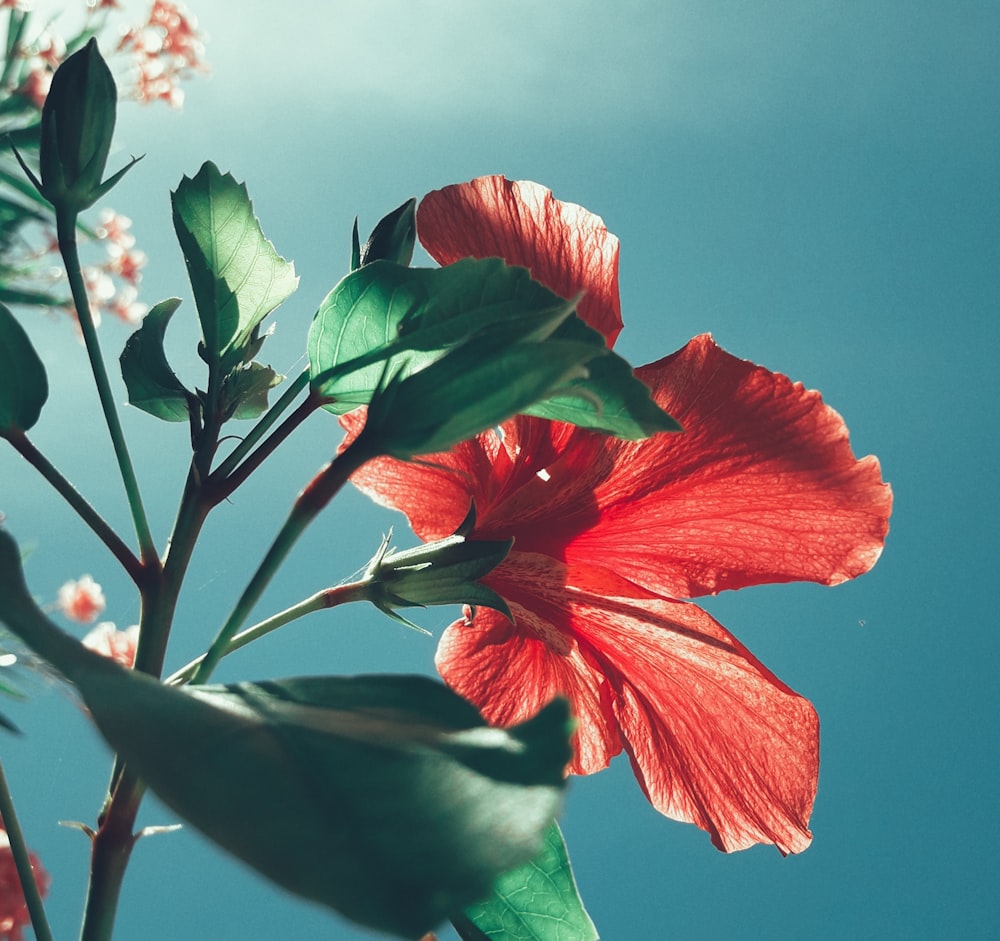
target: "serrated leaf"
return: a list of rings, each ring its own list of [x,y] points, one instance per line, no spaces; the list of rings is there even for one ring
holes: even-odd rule
[[[28,431],[37,421],[48,394],[47,378],[43,364],[24,329],[6,306],[0,303],[0,436],[19,431]]]
[[[455,926],[465,941],[478,941],[483,938],[493,941],[598,941],[598,933],[579,896],[563,838],[557,825],[553,824],[546,834],[543,851],[530,862],[500,877],[489,899],[465,910],[464,917],[455,918]],[[467,930],[467,921],[475,930]]]
[[[525,414],[548,419],[568,422],[581,427],[604,432],[628,440],[640,440],[659,432],[681,430],[680,424],[654,402],[647,386],[636,378],[630,364],[612,350],[607,356],[592,361],[588,367],[588,377],[571,382],[567,395],[553,396],[526,409]],[[580,340],[588,334],[600,335],[576,317],[561,324],[554,338]]]
[[[227,376],[223,384],[222,397],[222,409],[224,418],[254,419],[260,416],[268,407],[268,392],[283,381],[284,376],[277,374],[273,368],[252,361],[246,366],[236,369]]]
[[[174,226],[185,258],[202,328],[206,358],[220,361],[225,371],[244,361],[245,349],[259,323],[296,289],[298,282],[293,265],[280,256],[263,234],[244,184],[236,182],[230,174],[222,174],[213,163],[207,161],[193,179],[185,177],[172,195]]]
[[[400,376],[415,373],[455,346],[488,329],[534,339],[549,333],[571,314],[574,304],[557,296],[532,279],[527,269],[509,266],[498,258],[465,259],[440,269],[411,269],[385,262],[374,262],[345,277],[322,303],[310,330],[308,346],[312,389],[332,401],[326,408],[339,414],[369,402],[383,375],[386,359],[406,357],[405,369],[395,373]]]
[[[188,421],[191,394],[182,384],[168,364],[163,347],[166,327],[181,302],[179,298],[169,298],[155,305],[146,315],[141,325],[129,338],[119,359],[122,375],[127,389],[130,404],[160,419],[173,422]]]

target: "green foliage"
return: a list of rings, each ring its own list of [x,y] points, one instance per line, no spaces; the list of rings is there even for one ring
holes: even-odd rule
[[[26,431],[36,423],[48,395],[48,385],[45,370],[41,360],[35,351],[27,334],[13,315],[4,305],[0,303],[0,436]]]
[[[526,864],[501,876],[488,899],[467,909],[463,916],[454,918],[456,928],[466,941],[479,941],[483,938],[501,941],[597,941],[598,934],[579,896],[564,842],[558,826],[554,824],[547,831],[542,852]]]
[[[140,326],[129,338],[120,357],[120,365],[130,404],[166,421],[187,421],[194,395],[185,388],[168,364],[163,347],[165,333],[168,323],[181,302],[179,298],[170,298],[159,303],[149,310]]]
[[[323,677],[206,687],[168,688],[140,674],[102,669],[78,677],[79,689],[102,734],[161,799],[213,840],[285,888],[326,905],[363,924],[413,939],[451,914],[488,894],[497,876],[538,855],[551,816],[560,806],[564,766],[570,755],[568,713],[564,702],[555,702],[528,723],[504,731],[487,726],[473,707],[442,685],[422,677]]]
[[[405,267],[411,262],[415,244],[416,232],[415,214],[416,200],[412,198],[380,220],[363,246],[357,246],[352,253],[352,270],[380,260],[386,260]],[[357,241],[357,225],[355,222],[354,237],[355,246]]]
[[[202,328],[203,342],[202,354],[208,364],[226,373],[251,360],[259,350],[258,329],[263,319],[296,290],[298,282],[293,265],[281,257],[263,234],[244,185],[236,182],[230,174],[222,174],[213,163],[207,161],[193,179],[184,177],[172,196],[173,216],[176,234],[184,255]]]
[[[571,313],[573,306],[535,282],[526,269],[507,266],[501,259],[466,259],[441,269],[411,269],[385,262],[374,262],[345,277],[321,304],[310,330],[308,345],[312,388],[330,401],[326,408],[339,414],[368,403],[383,377],[387,360],[391,362],[397,378],[403,378],[441,357],[443,353],[492,326],[510,332],[520,329],[523,339],[549,332]]]
[[[451,353],[456,357],[440,370],[448,376],[467,376],[464,388],[458,389],[460,404],[471,407],[474,398],[484,391],[499,401],[508,391],[514,408],[498,410],[502,420],[520,411],[566,421],[627,438],[640,439],[662,430],[676,430],[679,426],[651,400],[648,388],[635,378],[629,364],[606,348],[602,337],[572,314],[576,301],[563,300],[532,279],[527,270],[493,259],[465,259],[440,269],[411,269],[383,262],[371,263],[345,277],[322,303],[311,326],[308,345],[312,388],[328,400],[327,408],[339,414],[369,403],[379,384],[400,383]],[[444,419],[442,396],[423,403],[432,413],[421,416],[425,423]],[[534,352],[514,347],[517,342],[537,346]],[[529,372],[539,364],[546,368],[534,377]],[[426,384],[435,386],[441,378],[437,375]],[[465,428],[470,423],[458,421],[455,428]],[[544,351],[536,345],[546,340]],[[408,396],[419,390],[410,386]],[[420,401],[409,402],[417,410]]]
[[[524,410],[526,414],[547,419],[563,421],[582,427],[604,432],[628,440],[641,440],[659,432],[681,431],[681,425],[653,401],[648,387],[635,377],[631,365],[612,350],[605,356],[588,362],[587,376],[570,384],[565,394],[550,397]],[[561,325],[554,337],[562,339],[582,339],[588,334],[600,335],[574,316]]]
[[[363,434],[373,451],[407,460],[419,455],[441,452],[489,428],[494,427],[561,388],[585,372],[585,364],[605,349],[582,343],[551,341],[542,343],[512,342],[500,347],[493,336],[478,335],[420,371],[401,379],[392,375],[371,401]]]

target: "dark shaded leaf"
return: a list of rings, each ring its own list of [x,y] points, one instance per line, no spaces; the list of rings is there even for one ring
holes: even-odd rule
[[[409,938],[417,937],[454,912],[487,895],[496,877],[538,854],[551,816],[560,805],[564,766],[570,755],[568,711],[560,700],[528,722],[506,731],[487,726],[474,708],[441,684],[422,677],[324,677],[182,689],[166,687],[140,674],[101,668],[77,677],[77,684],[101,732],[164,802],[215,841],[287,889],[330,906],[358,922]]]
[[[627,440],[640,440],[662,431],[681,431],[681,426],[652,400],[649,387],[636,378],[630,364],[612,350],[607,356],[590,361],[587,377],[572,382],[564,395],[553,396],[526,409],[524,414],[571,423],[581,427],[604,432]],[[601,335],[574,316],[562,324],[553,336],[560,339],[583,340],[588,334]]]
[[[120,357],[120,365],[130,404],[166,421],[188,421],[190,404],[193,395],[180,382],[167,362],[163,346],[167,325],[181,302],[179,298],[170,298],[155,305],[146,315],[141,325],[129,338]]]
[[[6,306],[0,304],[0,436],[17,431],[27,431],[36,423],[48,394],[47,376],[43,365],[24,329]]]
[[[414,249],[416,233],[415,215],[416,199],[412,198],[379,221],[366,243],[357,250],[352,270],[379,260],[385,260],[405,267],[410,264]],[[357,238],[356,224],[353,238]]]

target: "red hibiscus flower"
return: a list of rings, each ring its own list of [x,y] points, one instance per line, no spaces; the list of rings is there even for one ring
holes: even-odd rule
[[[474,501],[478,517],[472,538],[516,540],[508,558],[484,580],[509,602],[514,622],[491,610],[470,611],[444,632],[435,661],[444,680],[499,725],[522,721],[558,694],[569,697],[578,722],[571,772],[598,772],[624,749],[649,800],[666,816],[698,824],[726,852],[769,842],[785,853],[802,851],[812,839],[808,827],[818,774],[818,721],[812,705],[781,682],[711,616],[685,599],[755,584],[801,580],[833,585],[866,572],[878,559],[888,527],[892,496],[874,457],[855,459],[843,420],[812,391],[723,351],[703,335],[672,355],[636,370],[656,399],[686,430],[637,442],[622,441],[557,422],[521,417],[418,465],[383,458],[366,465],[352,480],[377,501],[404,511],[422,540],[450,535]],[[564,297],[586,290],[578,314],[613,342],[621,326],[617,286],[618,244],[599,218],[576,206],[558,202],[541,186],[491,176],[431,193],[418,207],[418,234],[429,253],[443,265],[466,256],[497,256],[530,269],[535,278]],[[343,422],[354,433],[364,420],[355,412]]]

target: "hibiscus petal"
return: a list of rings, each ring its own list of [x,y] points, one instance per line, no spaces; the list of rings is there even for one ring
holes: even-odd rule
[[[574,737],[574,758],[569,769],[575,773],[591,773],[605,768],[622,749],[604,675],[590,659],[589,651],[578,643],[565,616],[560,624],[539,610],[539,596],[532,593],[532,588],[543,586],[548,593],[558,592],[562,568],[545,557],[521,553],[501,564],[488,581],[492,588],[503,592],[515,619],[514,624],[497,612],[480,607],[472,618],[454,622],[443,634],[434,660],[442,677],[450,687],[477,706],[490,723],[508,727],[531,716],[558,695],[569,699],[577,727]]]
[[[430,541],[451,535],[466,516],[473,498],[480,488],[487,489],[494,478],[499,442],[490,432],[454,447],[449,453],[433,455],[414,462],[407,462],[387,457],[379,457],[368,462],[351,476],[351,483],[382,506],[403,511],[407,516],[414,531],[422,540]],[[357,409],[338,418],[347,434],[339,449],[343,451],[359,434],[364,425],[365,409]]]
[[[501,176],[486,176],[431,192],[421,202],[417,211],[417,228],[421,243],[440,264],[446,265],[464,257],[501,257],[509,264],[527,267],[535,279],[563,298],[572,298],[581,291],[587,292],[577,308],[580,318],[603,334],[611,347],[622,327],[618,288],[619,240],[607,230],[602,219],[580,206],[554,199],[550,190],[534,182],[512,182]]]
[[[617,573],[651,590],[681,599],[754,584],[807,580],[833,585],[867,572],[880,557],[893,498],[875,457],[855,459],[842,417],[823,403],[820,394],[725,352],[706,335],[695,338],[681,350],[636,372],[652,388],[657,402],[683,423],[684,433],[659,435],[639,443],[604,441],[615,467],[609,474],[596,465],[587,480],[577,476],[575,486],[593,488],[589,524],[567,534],[565,516],[549,550],[572,566],[611,560]],[[593,436],[581,434],[568,442],[562,459],[581,463],[575,449],[592,454]]]
[[[537,472],[556,460],[566,440],[575,430],[572,426],[540,419],[520,417],[459,445],[448,452],[430,455],[410,463],[382,456],[367,463],[350,478],[353,484],[381,505],[405,512],[416,534],[427,541],[450,535],[467,514],[471,502],[476,503],[477,521],[474,536],[491,540],[495,531],[516,529],[520,523],[530,524],[540,513],[543,518],[551,517],[557,505],[536,501],[532,485],[541,481]],[[339,418],[347,434],[340,447],[341,452],[359,434],[364,424],[364,409],[358,409]],[[573,495],[567,492],[567,512],[575,506]],[[552,496],[548,489],[541,496]]]
[[[801,852],[812,838],[807,828],[818,776],[818,720],[811,704],[779,681],[721,626],[696,605],[649,596],[641,599],[604,598],[564,585],[566,570],[547,557],[515,552],[490,576],[490,584],[511,602],[515,625],[491,611],[478,611],[472,621],[458,621],[445,632],[436,657],[444,681],[479,707],[488,720],[506,726],[530,715],[556,695],[566,695],[579,722],[571,771],[587,774],[602,769],[625,744],[639,782],[654,806],[670,818],[694,823],[708,831],[717,847],[731,852],[758,843],[773,843],[783,852]]]

